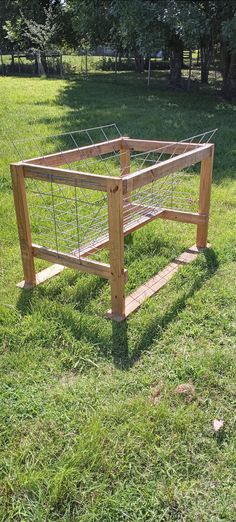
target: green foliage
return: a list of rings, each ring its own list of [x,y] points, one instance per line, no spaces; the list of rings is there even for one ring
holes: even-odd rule
[[[58,32],[58,27],[53,11],[50,6],[47,12],[45,9],[45,20],[43,24],[40,24],[32,20],[28,20],[27,18],[24,18],[25,27],[24,34],[27,39],[30,43],[30,47],[34,50],[46,51],[52,48],[56,33]]]
[[[60,0],[40,0],[39,2],[35,0],[31,1],[15,0],[12,3],[7,0],[2,0],[2,16],[0,19],[0,42],[2,39],[3,49],[8,42],[8,47],[12,50],[23,50],[36,47],[41,50],[45,49],[47,45],[51,47],[51,41],[62,44],[64,36],[63,30],[63,26],[66,22],[63,9]]]
[[[231,49],[231,50],[235,51],[236,49],[236,11],[232,19],[225,21],[222,22],[222,36],[224,41],[228,42]]]
[[[22,49],[24,49],[25,44],[24,35],[24,22],[21,18],[17,18],[14,24],[10,19],[6,21],[4,26],[3,27],[6,36],[5,37],[12,45],[13,48],[17,46],[18,47]]]

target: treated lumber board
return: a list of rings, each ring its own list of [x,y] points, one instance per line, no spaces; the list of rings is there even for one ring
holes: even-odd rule
[[[169,159],[150,167],[145,168],[127,176],[123,177],[123,192],[124,194],[131,191],[141,187],[152,182],[162,178],[172,173],[199,162],[209,157],[212,153],[212,149],[213,145],[209,144],[204,146]]]
[[[71,163],[104,154],[114,151],[119,151],[120,145],[122,138],[116,138],[118,139],[111,140],[90,145],[76,148],[69,150],[34,158],[30,159],[24,161],[25,164],[30,163],[47,166],[58,166],[63,165],[67,163]]]
[[[107,185],[109,181],[115,179],[111,176],[102,176],[83,172],[66,169],[59,169],[52,167],[50,167],[39,165],[28,164],[24,166],[24,176],[27,178],[36,179],[41,181],[57,183],[59,184],[76,186],[82,188],[100,191],[107,191]]]
[[[169,209],[168,208],[164,208],[162,212],[157,216],[162,219],[193,224],[203,224],[207,221],[207,216],[203,214],[184,211]]]
[[[32,244],[33,256],[42,259],[49,262],[56,262],[56,264],[61,264],[69,268],[70,268],[90,273],[90,274],[102,277],[107,279],[111,279],[111,269],[110,265],[81,257],[76,257],[76,255],[61,253],[63,252],[58,252],[52,249],[46,248],[39,245]]]
[[[214,153],[214,145],[213,147],[211,156],[203,160],[201,164],[200,184],[199,193],[199,213],[204,213],[208,216],[205,224],[199,224],[197,228],[197,233],[196,242],[197,246],[201,247],[205,247],[207,242],[208,230],[209,215],[210,205],[211,189],[212,179],[213,161]]]
[[[125,306],[125,289],[124,266],[124,245],[123,222],[123,205],[122,184],[122,180],[113,178],[113,180],[109,182],[108,195],[108,213],[109,235],[109,252],[112,278],[111,276],[111,306],[113,315],[122,320],[124,318]]]
[[[153,151],[157,150],[169,154],[176,153],[176,154],[185,152],[197,149],[200,146],[204,146],[204,144],[195,143],[179,142],[164,141],[154,140],[147,140],[128,138],[123,138],[123,141],[127,148],[134,150],[138,152],[144,152]]]
[[[198,249],[195,244],[184,252],[157,274],[142,285],[128,296],[126,297],[125,302],[125,318],[127,318],[130,314],[138,309],[147,298],[152,296],[156,294],[161,288],[165,286],[170,279],[174,276],[179,269],[181,265],[184,265],[190,263],[196,259],[199,253],[205,249]],[[122,319],[113,314],[110,309],[106,314],[107,319],[108,318],[121,323]]]
[[[24,172],[24,167],[20,165],[11,165],[11,170],[12,184],[16,216],[21,254],[24,276],[25,280],[28,285],[34,286],[36,283],[36,278],[34,262],[32,251],[32,243],[30,226],[25,187]]]
[[[54,264],[44,269],[36,274],[36,286],[61,273],[66,267],[63,266],[58,264]],[[23,289],[32,288],[32,285],[27,284],[24,280],[19,283],[16,286]]]
[[[142,205],[134,203],[128,203],[128,213],[130,210],[130,214],[132,214],[132,209],[140,211],[140,217],[145,217],[147,222],[149,218],[152,220],[156,218],[181,222],[192,224],[204,224],[207,219],[207,215],[196,213],[171,209],[167,208],[162,208],[158,209],[157,207],[145,205]],[[145,214],[141,214],[142,211]]]

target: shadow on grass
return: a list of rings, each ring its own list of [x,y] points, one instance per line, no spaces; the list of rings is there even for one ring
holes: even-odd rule
[[[222,100],[216,90],[211,85],[206,89],[194,89],[188,93],[184,90],[176,91],[168,87],[168,73],[159,71],[153,77],[149,90],[147,87],[146,76],[133,73],[121,73],[116,77],[110,73],[90,74],[87,79],[78,78],[67,81],[63,87],[58,97],[53,103],[59,107],[68,108],[70,113],[64,117],[58,116],[58,126],[61,132],[69,132],[73,130],[99,126],[116,122],[122,133],[137,138],[180,140],[213,128],[220,128],[214,137],[216,148],[214,175],[213,183],[218,183],[224,178],[232,178],[236,167],[234,151],[235,145],[234,124],[236,105],[228,103]],[[42,117],[40,122],[47,125],[51,124],[50,118]],[[63,149],[63,143],[59,144]]]
[[[16,307],[25,315],[33,313],[31,306],[33,301],[36,305],[38,300],[48,299],[57,301],[62,305],[59,309],[56,307],[53,313],[56,321],[70,331],[75,341],[81,339],[93,344],[103,358],[112,358],[115,366],[124,370],[130,369],[145,351],[150,349],[152,343],[162,336],[165,330],[171,322],[175,321],[179,314],[186,306],[189,299],[209,278],[213,276],[218,267],[218,260],[214,250],[209,249],[203,252],[206,263],[205,267],[187,288],[182,295],[173,299],[169,307],[163,311],[161,307],[156,311],[151,310],[148,319],[142,325],[142,329],[136,343],[132,342],[132,336],[139,325],[136,318],[132,315],[132,322],[128,320],[121,323],[111,322],[92,312],[94,308],[94,302],[105,283],[97,278],[93,278],[88,282],[85,278],[82,290],[79,285],[74,289],[73,307],[63,305],[63,290],[65,283],[61,287],[59,278],[55,288],[51,285],[33,290],[22,290]],[[71,273],[67,275],[69,283],[78,281],[79,276]],[[75,306],[74,298],[81,300],[79,305]],[[86,304],[88,304],[88,309],[86,312]]]
[[[31,313],[31,307],[32,301],[35,296],[35,288],[30,288],[32,289],[21,289],[19,294],[19,298],[16,304],[16,309],[21,312],[22,315],[27,315]]]
[[[160,337],[171,322],[175,320],[178,315],[186,306],[188,299],[193,296],[195,292],[199,290],[205,281],[214,275],[219,265],[217,257],[213,249],[209,249],[203,252],[206,260],[207,272],[196,278],[191,286],[183,296],[179,297],[163,315],[164,316],[156,316],[153,320],[143,331],[138,343],[133,352],[129,356],[128,335],[128,321],[124,321],[123,323],[117,323],[113,322],[112,328],[113,342],[113,350],[112,352],[114,364],[120,368],[124,369],[128,369],[135,364],[143,352],[149,349],[154,339],[156,340]]]

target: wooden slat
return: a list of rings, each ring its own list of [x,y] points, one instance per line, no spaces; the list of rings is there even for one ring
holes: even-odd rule
[[[36,283],[36,277],[31,245],[32,245],[31,235],[28,211],[27,205],[24,175],[24,166],[11,165],[12,184],[18,230],[21,253],[24,276],[26,283],[30,286],[34,286]]]
[[[27,160],[23,163],[30,163],[47,166],[57,166],[64,165],[67,163],[71,163],[85,159],[108,153],[113,151],[118,151],[120,147],[121,137],[116,139],[103,142],[95,144],[77,148],[52,154],[34,158]]]
[[[43,247],[42,246],[33,244],[33,248],[32,249],[34,257],[42,259],[49,262],[56,262],[56,264],[61,264],[69,268],[87,272],[93,275],[99,276],[107,279],[111,279],[111,269],[110,265],[96,261],[80,257],[75,257],[77,255],[67,254]]]
[[[63,271],[66,267],[58,264],[54,264],[44,269],[38,273],[36,275],[36,285],[38,285],[57,275]],[[24,280],[19,283],[16,286],[22,289],[26,289],[31,287],[33,285],[28,285]]]
[[[136,218],[139,219],[144,218],[146,223],[156,218],[192,224],[202,224],[206,223],[207,215],[196,213],[177,210],[165,208],[158,209],[157,207],[138,204],[136,203],[129,203],[127,206],[129,215],[129,212],[132,216],[132,210],[140,213],[140,218]]]
[[[177,210],[169,209],[164,208],[161,213],[159,213],[157,217],[161,219],[174,221],[187,223],[192,224],[203,224],[207,221],[207,216],[203,214],[189,212]]]
[[[164,177],[171,173],[175,172],[191,165],[199,162],[209,157],[212,153],[212,149],[213,145],[209,144],[194,150],[169,159],[153,166],[146,168],[124,177],[123,180],[123,192],[124,194],[131,191],[150,183],[156,180]]]
[[[138,152],[153,151],[157,149],[161,152],[168,154],[176,153],[177,154],[193,150],[199,148],[200,144],[196,143],[178,142],[165,141],[149,140],[122,138],[124,145],[131,150],[134,150]],[[205,146],[202,143],[201,146]]]
[[[66,169],[58,169],[53,167],[49,167],[38,165],[28,164],[24,166],[24,174],[26,178],[36,179],[41,181],[50,182],[67,185],[71,185],[87,189],[102,191],[107,191],[107,185],[109,181],[115,179],[111,176],[104,176],[96,175],[88,173]]]
[[[129,295],[125,300],[125,318],[127,318],[132,312],[136,311],[147,298],[152,296],[156,294],[162,287],[166,285],[169,280],[174,276],[181,266],[189,263],[195,260],[198,255],[204,249],[199,249],[195,245],[187,250],[179,256],[156,275]],[[114,317],[111,310],[109,310],[106,315],[107,318],[115,320],[119,322],[124,319]]]

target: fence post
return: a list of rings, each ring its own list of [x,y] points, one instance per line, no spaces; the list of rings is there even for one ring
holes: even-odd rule
[[[149,57],[148,64],[148,75],[147,84],[148,88],[150,86],[151,70],[151,57]]]
[[[25,286],[31,287],[36,285],[36,276],[34,262],[34,258],[32,252],[32,244],[30,226],[25,187],[24,172],[24,167],[21,165],[11,165],[12,186],[13,190],[14,200],[18,230],[21,253],[23,268],[25,282]]]
[[[213,167],[214,149],[214,145],[212,145],[211,154],[208,158],[202,160],[201,165],[200,181],[199,198],[199,213],[207,215],[206,223],[197,225],[197,229],[196,246],[199,248],[205,248],[207,245],[208,225],[209,219],[210,199],[211,195],[212,171]]]
[[[115,179],[109,181],[108,190],[108,211],[109,233],[109,247],[111,271],[111,298],[112,318],[122,321],[125,317],[125,287],[124,264],[124,246],[123,223],[123,198],[122,189],[123,183],[121,179]]]

